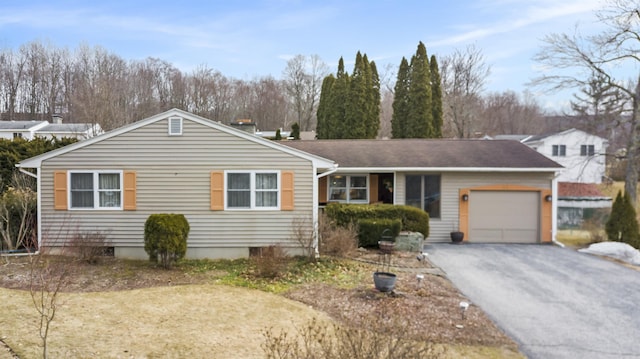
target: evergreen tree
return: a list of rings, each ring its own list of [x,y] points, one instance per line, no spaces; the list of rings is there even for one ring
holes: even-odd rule
[[[330,114],[331,92],[333,85],[336,79],[334,75],[330,74],[324,78],[322,85],[320,97],[317,112],[317,116],[316,137],[319,139],[325,139],[329,138],[330,118]]]
[[[433,120],[431,93],[431,79],[429,61],[427,54],[425,45],[420,41],[416,53],[412,58],[410,64],[411,70],[408,101],[409,105],[407,123],[407,137],[416,138],[429,138],[433,136],[433,130],[432,126]]]
[[[410,68],[407,59],[403,57],[400,64],[396,82],[394,89],[394,100],[392,105],[393,109],[392,120],[392,138],[407,138],[407,122],[409,105],[408,96],[409,98]]]
[[[363,58],[360,52],[357,52],[353,73],[350,79],[348,97],[348,107],[346,105],[344,121],[345,126],[342,138],[357,139],[366,137],[367,130],[366,125],[366,118],[367,98],[369,93],[366,87],[367,82],[365,66],[363,62]]]
[[[375,138],[379,130],[380,102],[380,79],[374,62],[369,62],[367,56],[357,52],[354,68],[351,76],[345,71],[343,58],[340,58],[336,75],[326,76],[323,82],[317,113],[317,120],[316,135],[318,139],[344,139]]]
[[[636,248],[640,248],[640,235],[638,223],[635,210],[630,200],[630,196],[626,193],[622,196],[621,191],[619,191],[613,204],[611,213],[605,225],[605,229],[608,239],[612,241],[616,241],[626,243]]]
[[[300,138],[300,125],[296,122],[294,123],[293,123],[291,127],[291,131],[290,136],[295,140],[299,140]]]
[[[341,56],[338,66],[338,71],[336,75],[336,79],[332,87],[329,114],[329,121],[328,138],[337,139],[345,138],[345,133],[347,130],[347,126],[345,122],[348,97],[350,80],[348,73],[345,72],[343,59]]]
[[[430,61],[431,89],[432,99],[431,97],[432,109],[432,138],[442,138],[443,115],[442,94],[441,79],[439,71],[439,67],[435,55],[432,55]]]
[[[281,131],[282,130],[278,129],[277,128],[275,136],[275,140],[278,141],[282,140]]]
[[[380,89],[380,81],[375,62],[371,61],[367,67],[369,75],[366,77],[371,80],[367,87],[369,91],[368,105],[369,103],[368,115],[367,134],[366,138],[370,138],[372,139],[377,137],[380,126],[380,104],[381,100]],[[365,65],[366,63],[366,54],[365,56]]]

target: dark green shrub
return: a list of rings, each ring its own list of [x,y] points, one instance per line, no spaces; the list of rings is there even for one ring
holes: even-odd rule
[[[390,233],[388,233],[392,241],[399,234],[402,227],[402,223],[400,219],[360,219],[358,222],[358,238],[360,247],[374,247],[378,245],[378,241],[382,240],[382,234],[386,229],[390,229]]]
[[[640,248],[640,236],[638,223],[635,210],[630,200],[629,195],[625,193],[624,196],[619,191],[613,204],[610,216],[605,225],[605,229],[608,239],[612,241],[616,241],[626,243],[636,248]]]
[[[187,240],[190,227],[188,222],[184,215],[180,214],[151,214],[148,218],[145,224],[145,233],[144,237],[145,243],[145,250],[149,255],[151,262],[157,262],[160,258],[160,262],[164,268],[169,268],[172,263],[184,257],[187,249]]]
[[[357,224],[360,219],[400,219],[402,222],[402,230],[422,233],[426,239],[429,234],[429,216],[425,211],[411,206],[386,204],[372,205],[329,203],[325,209],[327,216],[339,226],[345,226],[350,223]]]

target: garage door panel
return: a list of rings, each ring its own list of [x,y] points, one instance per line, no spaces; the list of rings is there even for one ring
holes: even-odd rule
[[[540,206],[539,201],[539,192],[533,191],[471,191],[469,199],[469,242],[485,242],[534,243],[539,241]]]

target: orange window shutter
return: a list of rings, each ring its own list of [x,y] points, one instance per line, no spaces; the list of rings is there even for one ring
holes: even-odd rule
[[[281,210],[286,211],[290,211],[294,210],[294,172],[281,172]]]
[[[217,211],[224,210],[224,172],[211,172],[210,183],[210,191],[211,195],[210,204],[210,210]]]
[[[124,189],[124,202],[123,209],[131,211],[132,210],[136,210],[137,204],[137,176],[135,171],[126,171],[122,174],[124,175],[123,181]]]
[[[68,201],[67,190],[67,171],[56,171],[54,174],[54,210],[67,210],[68,206],[67,201]]]

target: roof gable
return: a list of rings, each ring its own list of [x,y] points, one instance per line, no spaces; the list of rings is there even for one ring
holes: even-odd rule
[[[394,140],[327,140],[305,141],[288,141],[286,145],[326,158],[330,158],[337,162],[341,168],[374,168],[397,169],[456,169],[460,170],[483,169],[514,169],[555,171],[560,170],[562,166],[527,146],[517,141],[507,140],[461,140],[439,139],[396,139]]]
[[[319,156],[281,145],[273,141],[267,140],[237,129],[210,120],[179,109],[172,109],[170,110],[142,120],[129,124],[96,137],[85,140],[21,161],[17,166],[24,168],[39,168],[43,161],[93,144],[98,143],[148,125],[154,123],[176,116],[232,135],[243,139],[269,147],[274,148],[278,150],[313,162],[316,167],[323,168],[335,168],[335,162]]]

